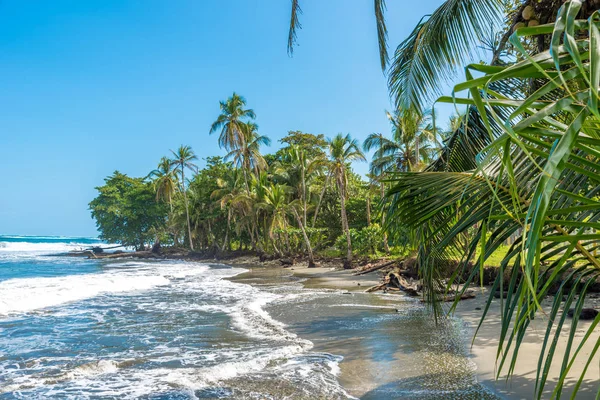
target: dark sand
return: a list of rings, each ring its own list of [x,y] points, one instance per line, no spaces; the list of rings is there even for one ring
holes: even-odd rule
[[[497,341],[499,330],[499,300],[494,301],[487,319],[471,347],[469,346],[480,317],[488,293],[478,293],[476,299],[462,301],[450,326],[439,328],[429,321],[422,304],[401,294],[364,293],[365,289],[380,282],[377,272],[361,276],[352,276],[352,272],[330,268],[306,268],[302,263],[286,269],[277,266],[253,267],[251,261],[241,265],[252,270],[235,278],[251,284],[272,285],[302,285],[305,291],[319,293],[324,291],[334,292],[335,296],[324,297],[321,304],[315,300],[288,306],[283,309],[275,307],[269,310],[273,317],[287,324],[290,329],[315,343],[314,350],[343,356],[338,378],[350,395],[365,399],[412,398],[426,399],[447,398],[476,399],[494,398],[533,399],[538,358],[547,321],[542,315],[536,319],[522,345],[513,377],[507,382],[503,379],[495,380]],[[594,398],[600,384],[600,370],[597,353],[596,359],[590,366],[576,399]],[[584,362],[575,362],[564,394],[566,398],[584,366]],[[549,392],[543,398],[549,398],[561,365],[557,359],[552,367],[547,386]],[[600,334],[595,332],[581,351],[582,359],[591,352]],[[577,337],[581,339],[590,322],[579,322]],[[559,341],[559,352],[563,352],[567,341],[563,337]],[[437,340],[436,335],[445,336],[445,340]]]

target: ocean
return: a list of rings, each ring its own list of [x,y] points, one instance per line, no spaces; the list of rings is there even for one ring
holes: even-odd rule
[[[284,271],[249,270],[216,263],[196,263],[176,261],[98,260],[52,255],[102,244],[99,240],[87,238],[0,236],[0,399],[211,399],[216,398],[249,399],[349,399],[357,395],[363,398],[488,398],[485,390],[477,384],[475,369],[468,356],[465,328],[458,319],[439,326],[434,324],[417,301],[395,295],[374,295],[330,289],[303,289],[301,280]]]

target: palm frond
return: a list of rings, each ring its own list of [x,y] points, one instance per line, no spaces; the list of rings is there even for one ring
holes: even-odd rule
[[[378,45],[379,49],[381,69],[385,72],[389,61],[387,40],[388,34],[385,19],[385,15],[386,7],[385,0],[374,0],[374,10],[377,28]]]
[[[501,0],[447,0],[430,15],[423,18],[408,37],[397,48],[394,54],[388,77],[388,86],[397,108],[406,108],[415,107],[419,110],[423,110],[426,104],[439,94],[440,83],[447,82],[455,76],[456,71],[476,54],[478,41],[488,33],[490,25],[501,21]]]
[[[561,359],[559,377],[551,395],[560,397],[575,361],[600,320],[596,318],[582,336],[576,335],[579,317],[588,291],[600,275],[600,261],[595,253],[600,246],[600,143],[598,102],[598,80],[600,76],[600,12],[596,11],[588,21],[574,19],[583,4],[578,0],[565,2],[555,24],[518,29],[510,41],[521,53],[523,61],[501,66],[471,65],[467,71],[467,81],[456,86],[455,91],[468,90],[471,97],[446,98],[441,100],[469,105],[469,125],[464,125],[446,142],[445,159],[431,166],[428,172],[396,175],[393,179],[388,220],[401,220],[417,231],[423,244],[419,252],[420,267],[428,299],[435,303],[438,292],[462,283],[464,290],[479,276],[487,258],[511,237],[516,240],[505,254],[481,322],[485,320],[495,290],[508,288],[508,298],[501,305],[501,326],[499,331],[498,374],[513,375],[522,341],[534,317],[547,318],[548,323],[538,361],[536,396],[541,399],[554,358]],[[521,37],[552,33],[552,50],[529,56],[521,42]],[[535,91],[523,98],[522,93],[495,90],[494,85],[509,87],[516,82],[530,82],[533,78],[541,83]],[[461,259],[459,270],[445,283],[439,267],[447,259]],[[586,357],[584,369],[572,389],[576,393],[595,354],[600,340]],[[554,290],[558,291],[551,307],[542,307],[542,300]],[[558,339],[563,334],[567,351],[558,355]],[[571,323],[565,322],[570,308],[574,311]],[[562,294],[568,297],[561,306]]]
[[[297,30],[301,29],[302,27],[299,21],[299,15],[302,14],[302,11],[299,4],[299,0],[292,0],[290,24],[289,29],[287,50],[289,55],[293,55],[294,47],[297,42]]]

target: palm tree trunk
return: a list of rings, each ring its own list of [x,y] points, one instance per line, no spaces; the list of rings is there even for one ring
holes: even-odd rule
[[[387,255],[391,252],[390,251],[388,243],[387,233],[385,231],[385,212],[382,208],[381,213],[382,211],[381,218],[381,226],[383,230],[384,228],[383,239],[384,249]],[[383,203],[383,199],[385,195],[385,191],[384,184],[382,181],[380,185],[382,203]]]
[[[340,203],[341,211],[342,227],[346,236],[347,244],[347,252],[346,259],[344,263],[344,269],[348,269],[352,268],[352,252],[351,239],[349,229],[348,221],[346,212],[345,195],[345,190],[344,177],[341,175],[345,173],[343,171],[338,178],[338,184],[340,195]]]
[[[370,226],[371,224],[371,206],[370,193],[367,194],[366,204],[367,222],[367,226]]]
[[[304,165],[302,165],[301,171],[302,191],[303,214],[303,224],[306,225],[307,221],[307,200],[306,185],[305,172]]]
[[[277,256],[282,257],[282,253],[279,249],[276,244],[276,240],[272,230],[269,232],[269,236],[271,240],[271,243],[275,252]]]
[[[415,170],[417,171],[419,170],[420,158],[420,150],[418,134],[415,137],[415,159],[416,157],[415,164]]]
[[[189,207],[186,190],[185,189],[184,168],[183,163],[182,166],[181,170],[182,174],[182,180],[181,187],[184,197],[185,206],[186,210],[186,215],[188,231],[189,240],[190,248],[193,252],[194,250],[193,243],[192,239],[191,228],[189,213]]]
[[[319,200],[316,206],[314,216],[313,214],[312,228],[314,228],[315,227],[318,214],[320,207],[331,176],[331,173],[328,173],[319,197]]]
[[[286,245],[287,250],[287,254],[290,255],[292,253],[290,244],[288,231],[287,229],[287,225],[284,225],[284,237]]]
[[[227,250],[231,250],[230,242],[229,239],[229,235],[231,223],[231,209],[232,208],[228,207],[227,220],[227,225],[225,238],[223,243],[222,250],[220,251],[224,252],[226,248]]]
[[[308,254],[309,260],[308,267],[311,268],[317,267],[314,261],[314,257],[311,245],[303,223],[296,209],[294,207],[293,212],[296,218],[302,233],[304,239]]]

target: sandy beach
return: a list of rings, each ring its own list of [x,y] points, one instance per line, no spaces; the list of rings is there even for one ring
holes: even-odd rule
[[[507,382],[504,374],[496,381],[496,356],[498,341],[500,318],[500,301],[494,299],[486,321],[468,350],[470,358],[475,366],[476,380],[485,387],[486,393],[475,393],[467,398],[491,398],[530,399],[534,397],[535,379],[539,353],[547,321],[542,314],[533,321],[529,332],[522,343],[513,376]],[[340,364],[340,380],[352,395],[361,398],[381,398],[387,389],[411,377],[403,376],[401,380],[396,380],[394,375],[398,364],[404,362],[404,354],[388,342],[376,350],[381,354],[374,359],[371,354],[364,354],[364,358],[349,351],[353,346],[351,337],[341,347],[338,340],[335,345],[328,345],[326,340],[317,340],[311,338],[320,350],[344,355],[344,359]],[[289,268],[282,268],[277,266],[252,268],[251,276],[260,275],[279,276],[282,282],[290,276],[299,280],[306,289],[341,290],[340,295],[372,296],[381,307],[376,305],[370,310],[363,311],[375,314],[393,311],[393,303],[409,299],[401,294],[364,294],[365,289],[379,283],[380,277],[377,272],[359,276],[353,276],[351,271],[332,268],[308,268],[301,263]],[[481,316],[488,294],[477,289],[477,298],[462,301],[455,315],[467,327],[465,341],[470,343]],[[598,361],[590,365],[576,399],[594,398],[599,385],[600,371]],[[547,390],[543,398],[549,398],[553,389],[560,370],[560,359],[553,363],[547,385]],[[566,384],[563,396],[570,396],[572,388],[584,366],[584,362],[575,364],[570,374],[571,379]],[[588,340],[581,353],[580,357],[585,360],[600,336],[596,333]],[[589,326],[590,322],[580,321],[576,338],[581,338]],[[557,350],[562,355],[566,346],[566,333],[562,334]],[[361,335],[378,337],[377,327],[373,326],[369,332],[361,332]],[[419,371],[415,371],[413,379],[419,379]],[[589,304],[593,306],[598,300],[592,299]],[[549,306],[549,299],[543,306]],[[396,372],[406,374],[405,370]]]

